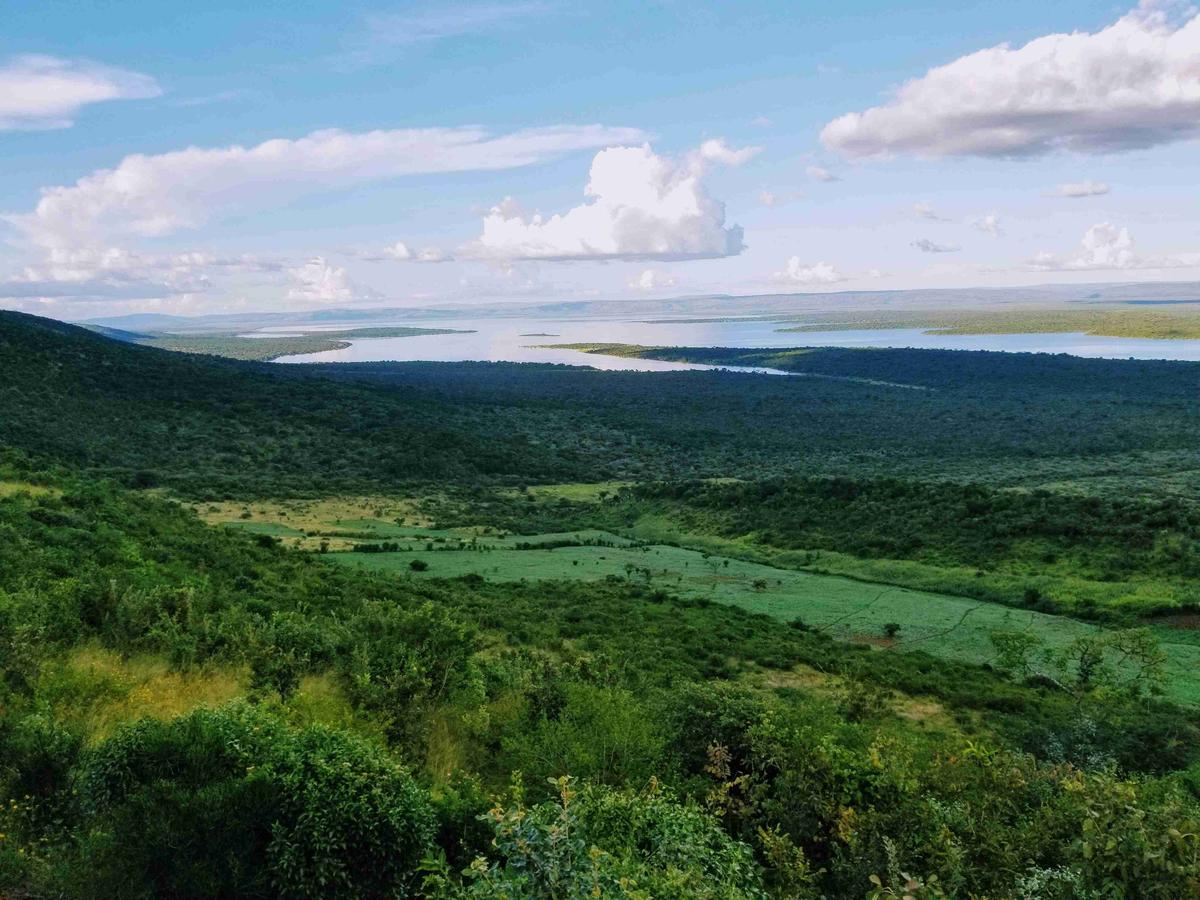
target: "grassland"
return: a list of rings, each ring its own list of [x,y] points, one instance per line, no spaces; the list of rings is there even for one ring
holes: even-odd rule
[[[1095,336],[1159,339],[1200,339],[1200,300],[1196,304],[1154,309],[1139,308],[1085,307],[1074,309],[1019,308],[991,311],[960,311],[882,310],[858,312],[848,316],[844,313],[805,315],[803,323],[780,328],[779,332],[796,333],[867,329],[920,328],[929,333],[953,335],[1049,333],[1082,333]]]
[[[837,639],[900,651],[920,649],[939,657],[977,663],[992,663],[996,656],[988,635],[997,630],[1026,632],[1040,637],[1047,649],[1060,650],[1081,635],[1098,631],[1098,626],[1065,617],[1009,608],[993,603],[834,576],[783,569],[666,545],[621,544],[619,536],[590,532],[510,537],[501,542],[480,542],[472,549],[450,549],[462,544],[420,544],[420,534],[410,534],[413,550],[387,553],[334,553],[329,558],[345,565],[421,578],[452,578],[477,575],[494,582],[627,579],[689,599],[721,603],[788,622],[799,621]],[[1200,646],[1188,639],[1188,632],[1163,629],[1160,635],[1169,658],[1167,695],[1180,702],[1200,704]],[[606,541],[619,546],[553,546],[563,540]],[[415,559],[426,563],[429,569],[414,573],[409,566]],[[894,638],[885,633],[889,622],[901,626]]]
[[[491,582],[627,582],[690,600],[714,602],[808,626],[837,639],[891,651],[921,650],[945,659],[990,664],[996,655],[989,636],[995,631],[1023,631],[1040,637],[1046,650],[1060,650],[1082,635],[1096,633],[1101,626],[1071,618],[905,585],[946,582],[944,571],[900,561],[861,560],[844,554],[767,553],[743,543],[711,536],[682,534],[668,522],[645,518],[620,534],[593,528],[520,535],[491,525],[434,528],[417,501],[362,497],[274,503],[210,505],[204,515],[210,521],[274,536],[307,549],[326,549],[330,560],[344,566],[423,580],[477,576]],[[1168,696],[1179,702],[1200,705],[1200,643],[1194,630],[1164,625],[1154,628],[1168,656]],[[536,489],[539,503],[554,505],[561,496],[589,500],[614,492],[614,483],[552,485]],[[355,552],[354,547],[396,544],[397,550]],[[414,572],[414,560],[428,567]],[[890,636],[888,625],[900,626]]]

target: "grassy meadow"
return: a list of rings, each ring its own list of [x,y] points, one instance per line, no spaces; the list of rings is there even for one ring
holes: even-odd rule
[[[939,657],[979,664],[993,664],[998,654],[989,636],[995,631],[1017,631],[1039,636],[1046,650],[1061,650],[1083,635],[1098,633],[1102,626],[1077,619],[947,593],[906,587],[918,568],[898,561],[859,560],[849,555],[780,553],[781,560],[819,569],[843,568],[843,575],[761,563],[744,557],[764,554],[743,543],[681,533],[662,520],[640,521],[622,535],[594,528],[519,535],[491,525],[433,528],[399,523],[425,521],[418,501],[375,498],[328,498],[321,501],[254,504],[249,507],[209,507],[206,518],[258,534],[268,534],[310,550],[324,547],[329,560],[345,567],[420,579],[457,579],[474,575],[493,582],[626,582],[692,600],[716,602],[791,623],[796,621],[838,640],[896,652],[920,650]],[[1200,705],[1200,634],[1165,624],[1154,627],[1167,657],[1167,695],[1178,702]],[[574,483],[530,489],[539,502],[553,504],[564,497],[588,501],[615,493],[619,485]],[[945,573],[931,569],[926,578],[946,582]],[[354,551],[364,544],[370,547],[396,545],[396,549]],[[391,521],[371,513],[397,513]],[[251,518],[239,517],[249,508]]]

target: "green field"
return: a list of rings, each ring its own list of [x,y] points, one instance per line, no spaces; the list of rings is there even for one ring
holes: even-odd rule
[[[978,663],[992,661],[995,654],[988,636],[994,630],[1027,631],[1040,637],[1047,648],[1061,648],[1083,634],[1094,632],[1099,627],[1066,617],[1014,609],[991,603],[832,576],[783,569],[666,545],[641,545],[608,533],[592,531],[478,539],[474,549],[447,549],[471,540],[466,529],[457,533],[396,527],[388,539],[412,541],[412,551],[331,553],[329,558],[345,566],[394,572],[417,578],[453,578],[478,574],[491,582],[626,579],[690,599],[707,599],[790,622],[797,619],[838,639],[896,650],[922,650],[937,656]],[[1168,658],[1168,696],[1190,704],[1200,702],[1200,647],[1188,640],[1189,631],[1159,630]],[[618,546],[552,546],[565,540],[604,541]],[[409,565],[416,558],[428,564],[428,570],[414,574]],[[884,635],[887,622],[902,626],[893,640]],[[519,544],[550,544],[552,549],[517,549]],[[382,533],[387,523],[375,523]]]

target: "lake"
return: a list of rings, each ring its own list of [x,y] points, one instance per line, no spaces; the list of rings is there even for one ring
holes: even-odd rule
[[[783,333],[777,329],[797,324],[755,320],[724,320],[677,322],[590,318],[554,319],[504,318],[467,318],[437,321],[436,327],[468,330],[472,333],[390,338],[356,339],[344,349],[285,357],[280,362],[443,361],[471,360],[558,363],[612,369],[659,371],[713,368],[708,366],[592,355],[577,351],[537,347],[541,344],[572,343],[619,343],[652,346],[717,346],[749,349],[818,346],[990,350],[1016,352],[1065,353],[1083,357],[1189,360],[1200,361],[1200,340],[1164,340],[1098,337],[1075,333],[1048,334],[932,335],[917,329],[874,329]],[[282,326],[257,332],[261,337],[296,333],[296,326]],[[370,327],[370,323],[356,322],[351,325],[330,324],[318,330],[341,330],[350,327]],[[427,321],[401,322],[389,321],[380,325],[430,327]]]

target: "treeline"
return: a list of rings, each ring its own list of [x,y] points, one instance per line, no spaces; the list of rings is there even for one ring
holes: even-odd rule
[[[999,490],[988,486],[889,479],[796,478],[734,483],[699,482],[637,485],[624,491],[629,498],[671,501],[680,521],[730,537],[747,537],[773,547],[835,550],[865,557],[899,558],[988,569],[1006,565],[1023,565],[1030,573],[1065,565],[1083,576],[1105,580],[1150,576],[1189,580],[1200,578],[1200,507],[1180,500],[1082,496],[1041,490]]]
[[[0,736],[0,893],[27,897],[374,896],[487,897],[591,896],[716,897],[998,896],[1189,896],[1200,878],[1197,717],[1102,679],[1094,659],[1071,691],[925,656],[873,652],[722,605],[684,602],[637,584],[571,583],[488,585],[478,578],[415,582],[347,570],[236,531],[204,527],[187,507],[38,466],[9,454],[0,475]],[[192,673],[239,681],[242,698],[216,708],[138,713],[145,697],[80,661],[111,653],[116,672],[146,657],[168,661],[177,675],[158,689],[172,690]],[[126,721],[98,729],[97,710],[129,709]]]

